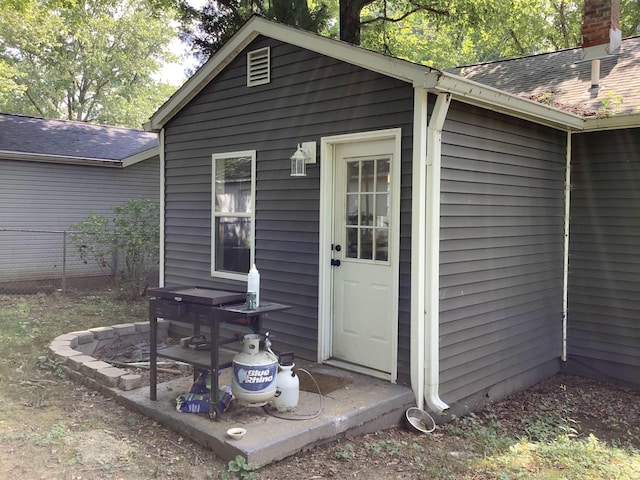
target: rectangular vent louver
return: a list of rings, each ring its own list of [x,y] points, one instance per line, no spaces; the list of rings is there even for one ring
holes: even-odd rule
[[[268,46],[267,47],[247,53],[247,86],[249,87],[270,83],[270,50]]]

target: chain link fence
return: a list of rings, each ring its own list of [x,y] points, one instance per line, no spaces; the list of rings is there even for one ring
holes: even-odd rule
[[[65,292],[69,289],[84,289],[99,288],[113,283],[122,255],[116,254],[101,263],[81,260],[77,247],[70,241],[69,236],[73,232],[60,230],[24,229],[0,229],[0,294]],[[157,273],[149,279],[150,284],[157,284]]]

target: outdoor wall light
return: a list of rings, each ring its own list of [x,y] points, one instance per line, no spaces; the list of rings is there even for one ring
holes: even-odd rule
[[[291,157],[291,172],[290,176],[295,177],[299,177],[306,176],[306,164],[311,163],[316,163],[316,142],[303,142],[298,144],[296,152]]]

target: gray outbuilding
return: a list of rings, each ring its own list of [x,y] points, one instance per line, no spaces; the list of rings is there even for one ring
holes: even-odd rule
[[[588,358],[612,366],[619,362],[632,372],[638,372],[638,297],[640,285],[632,276],[638,273],[638,209],[629,208],[617,224],[621,231],[632,222],[623,250],[591,236],[590,193],[570,204],[571,185],[593,188],[588,181],[595,157],[587,139],[637,138],[640,114],[594,118],[526,98],[462,76],[374,53],[355,46],[254,17],[156,112],[145,128],[159,134],[162,193],[161,284],[245,289],[248,269],[254,262],[262,275],[261,297],[293,306],[289,310],[270,317],[264,326],[273,334],[278,350],[292,350],[299,356],[412,386],[417,404],[438,412],[472,410],[560,371],[564,359]],[[604,170],[638,169],[638,142],[624,144],[625,159],[601,159]],[[626,292],[619,316],[603,306],[617,303],[617,288],[601,289],[600,275],[623,275]],[[628,354],[616,356],[589,334],[617,322],[626,339],[611,335],[612,347]],[[584,255],[599,255],[611,249],[629,260],[612,271],[603,261],[596,270]],[[589,306],[594,288],[603,295],[599,317]],[[306,176],[299,176],[292,165],[301,154],[306,160]],[[618,205],[605,192],[597,207]],[[569,176],[571,164],[576,163],[575,176],[584,180],[574,185]],[[602,142],[602,154],[611,152]]]

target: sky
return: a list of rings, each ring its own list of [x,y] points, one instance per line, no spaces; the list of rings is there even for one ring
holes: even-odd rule
[[[187,78],[184,70],[193,69],[198,63],[190,53],[189,46],[185,44],[178,39],[175,39],[170,46],[172,52],[181,58],[180,63],[166,63],[157,77],[158,80],[173,85],[178,86],[182,85]],[[196,8],[202,8],[208,0],[190,0],[187,2]]]

